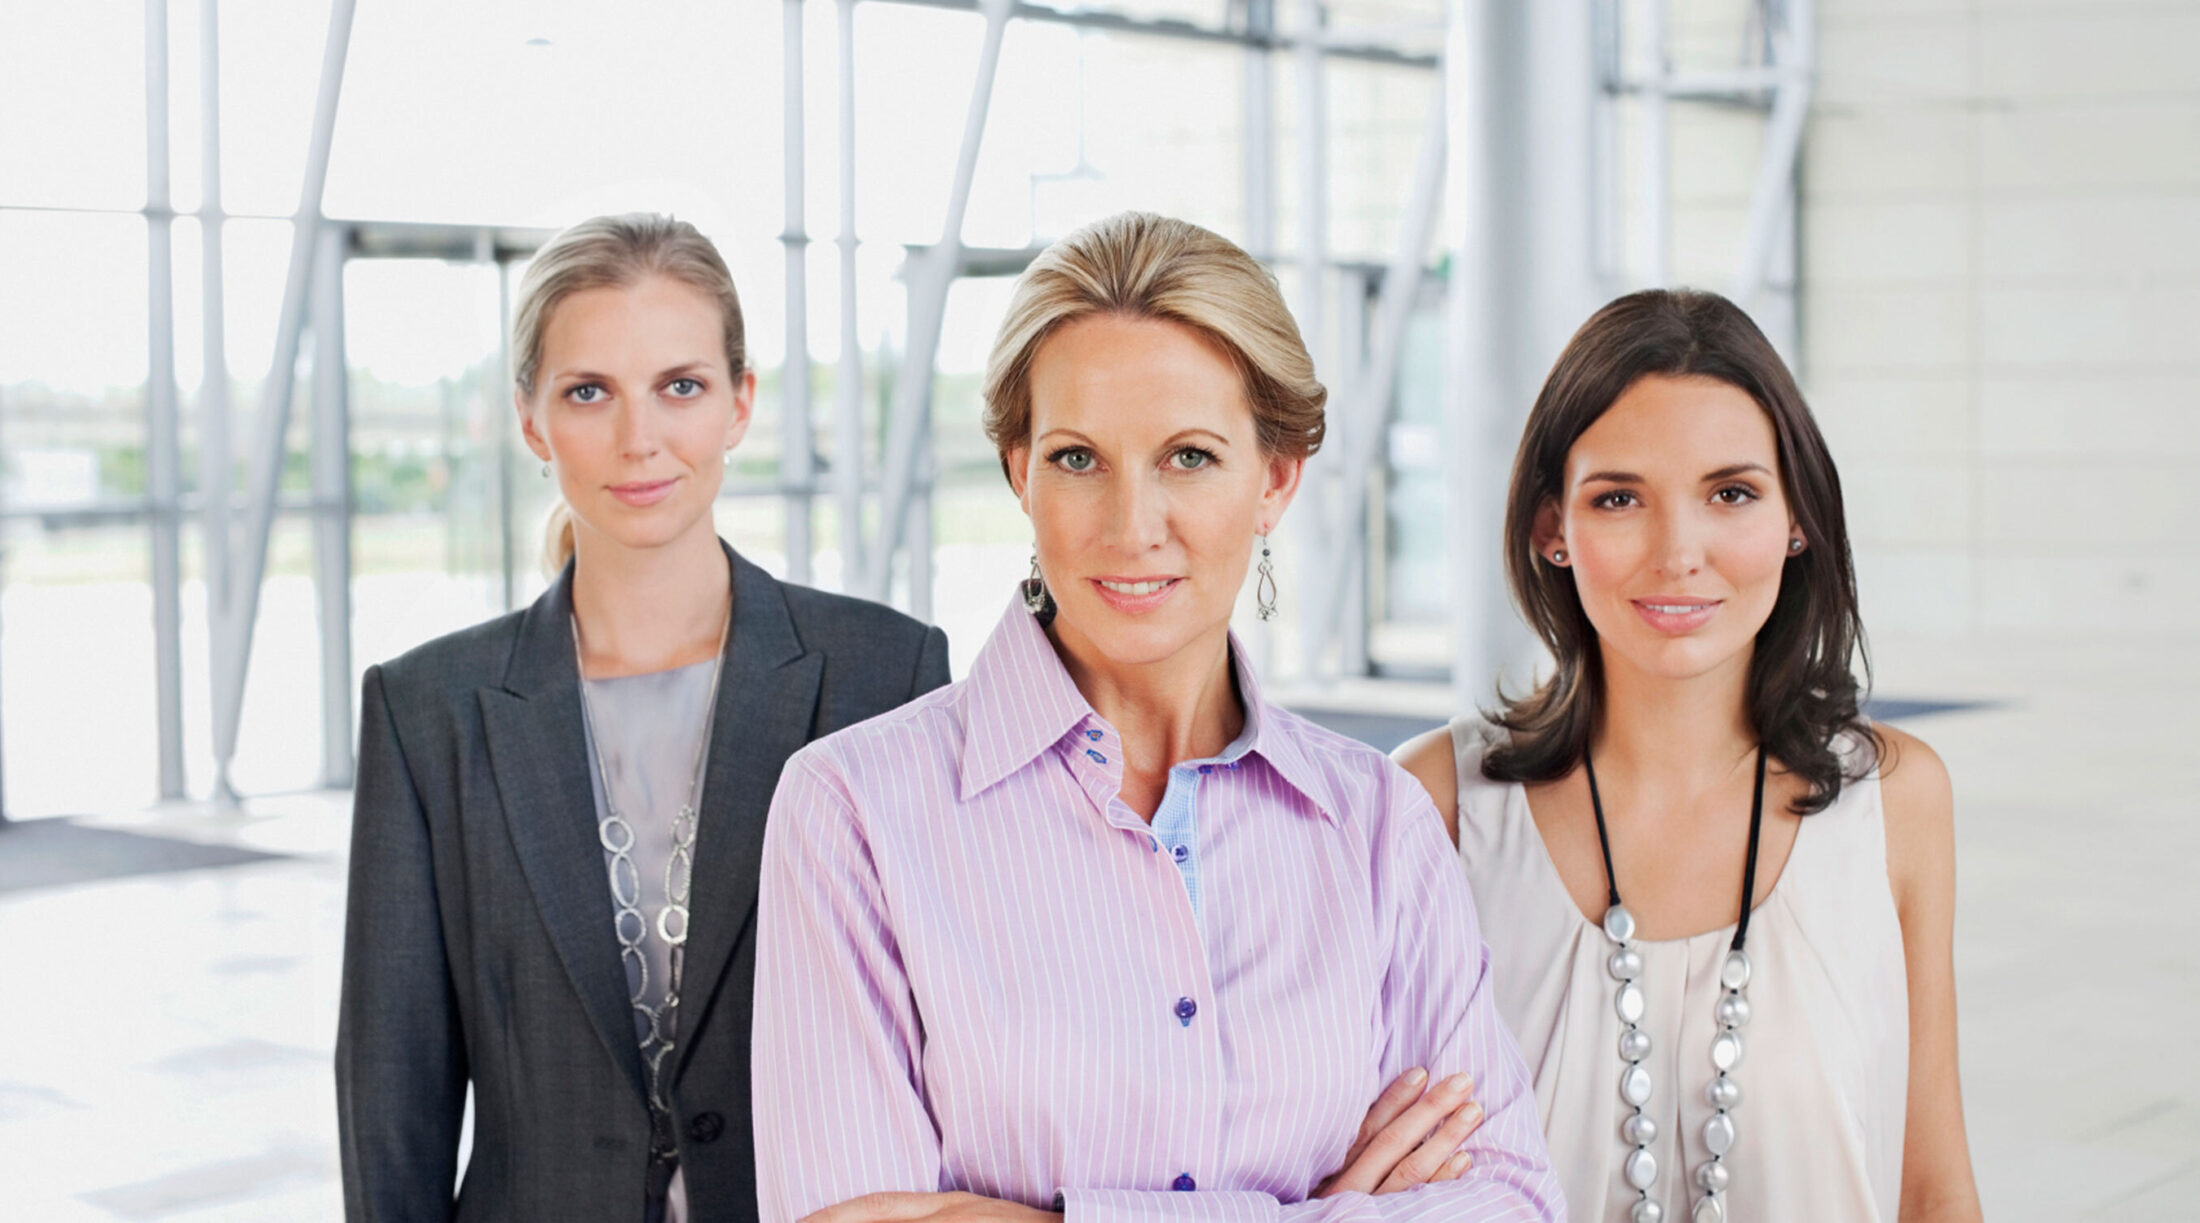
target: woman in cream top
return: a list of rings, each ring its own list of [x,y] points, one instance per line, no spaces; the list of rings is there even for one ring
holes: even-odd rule
[[[1947,770],[1923,743],[1862,716],[1861,625],[1837,471],[1792,376],[1746,314],[1716,294],[1652,290],[1620,298],[1590,318],[1559,357],[1528,418],[1509,488],[1503,554],[1512,593],[1555,664],[1541,686],[1399,749],[1452,831],[1487,932],[1498,1006],[1525,1054],[1554,1163],[1577,1223],[1918,1223],[1979,1218],[1959,1095],[1952,955],[1955,857]]]

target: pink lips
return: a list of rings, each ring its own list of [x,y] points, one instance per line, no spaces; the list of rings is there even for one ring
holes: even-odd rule
[[[668,497],[677,481],[670,479],[656,481],[642,481],[610,486],[608,492],[625,504],[639,508],[656,504]]]
[[[1161,578],[1111,577],[1089,579],[1090,584],[1102,601],[1114,610],[1128,614],[1142,614],[1158,608],[1170,598],[1181,583],[1181,579]],[[1103,583],[1122,585],[1150,583],[1156,581],[1165,583],[1160,589],[1144,594],[1135,595],[1111,589]]]
[[[1659,632],[1670,635],[1683,635],[1702,627],[1715,615],[1722,601],[1683,597],[1632,599],[1631,605],[1649,626]]]

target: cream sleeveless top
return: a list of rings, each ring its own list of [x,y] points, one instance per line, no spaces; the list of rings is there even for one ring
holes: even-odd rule
[[[1729,1154],[1728,1219],[1736,1223],[1894,1223],[1898,1215],[1907,1091],[1908,1019],[1904,948],[1888,875],[1877,771],[1844,787],[1833,805],[1804,819],[1780,878],[1752,917],[1746,949],[1753,966],[1744,1059],[1734,1074],[1744,1093],[1734,1115],[1739,1136]],[[1624,1222],[1637,1193],[1622,1180],[1623,1142],[1615,984],[1605,965],[1612,945],[1575,905],[1540,837],[1520,784],[1491,782],[1480,773],[1483,752],[1499,731],[1473,715],[1451,724],[1458,779],[1459,851],[1485,926],[1497,1004],[1530,1068],[1553,1162],[1576,1223]],[[1709,1157],[1703,1143],[1718,970],[1734,932],[1728,927],[1674,941],[1641,941],[1653,1094],[1644,1110],[1657,1124],[1655,1197],[1670,1223],[1688,1220],[1697,1195],[1693,1170]]]

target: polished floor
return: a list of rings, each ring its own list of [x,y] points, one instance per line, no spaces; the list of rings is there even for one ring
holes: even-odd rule
[[[1981,706],[1923,714],[1903,723],[1939,748],[1957,778],[1961,913],[1957,940],[1967,1118],[1988,1219],[2009,1222],[2192,1220],[2200,1195],[2200,925],[2191,877],[2200,858],[2200,647],[2133,641],[2105,647],[1881,643],[1879,688],[1890,697],[1985,702]],[[342,794],[253,799],[241,813],[184,807],[100,818],[96,824],[280,854],[248,864],[0,891],[0,1220],[293,1222],[340,1216],[330,1067],[340,954],[347,806]]]

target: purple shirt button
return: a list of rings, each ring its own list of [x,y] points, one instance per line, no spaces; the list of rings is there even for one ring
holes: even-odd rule
[[[1182,1025],[1188,1027],[1197,1010],[1197,1003],[1189,997],[1179,998],[1173,1010]]]
[[[1196,1182],[1190,1174],[1186,1173],[1178,1176],[1172,1183],[1171,1188],[1176,1191],[1183,1192],[1189,1192],[1196,1189]]]
[[[1090,759],[1096,763],[1104,765],[1107,763],[1107,758],[1099,752],[1090,749],[1086,749],[1086,754]]]
[[[1172,847],[1172,854],[1175,860],[1180,863],[1187,860],[1190,852],[1188,847],[1183,845],[1177,845]]]

